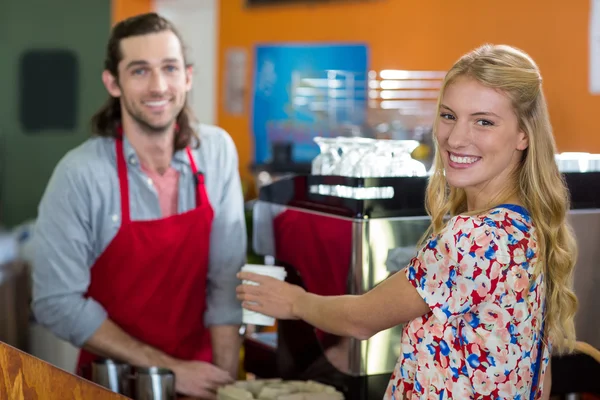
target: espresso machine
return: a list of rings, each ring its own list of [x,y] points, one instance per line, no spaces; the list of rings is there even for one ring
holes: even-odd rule
[[[261,188],[253,212],[253,245],[255,253],[269,258],[287,270],[287,281],[304,287],[307,291],[321,295],[363,294],[406,265],[416,253],[417,244],[427,229],[430,221],[424,210],[424,196],[427,177],[404,177],[360,178],[336,176],[301,175],[287,177]],[[263,378],[275,377],[293,380],[314,380],[334,386],[345,394],[347,399],[381,398],[400,353],[402,326],[380,332],[368,340],[361,341],[353,338],[335,336],[318,330],[303,321],[278,321],[277,333],[255,334],[248,337],[245,344],[245,369]]]

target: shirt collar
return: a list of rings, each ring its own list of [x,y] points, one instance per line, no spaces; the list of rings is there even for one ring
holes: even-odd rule
[[[190,170],[190,161],[186,150],[182,149],[175,152],[171,162],[171,166],[180,172]],[[130,165],[139,166],[140,163],[137,154],[129,141],[125,135],[123,137],[123,147],[125,159],[129,166]]]

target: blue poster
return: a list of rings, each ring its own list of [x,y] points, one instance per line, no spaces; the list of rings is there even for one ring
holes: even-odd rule
[[[256,47],[253,89],[252,120],[252,131],[255,148],[255,164],[269,163],[271,159],[271,148],[274,143],[292,143],[292,160],[296,163],[308,163],[320,152],[313,140],[314,136],[331,137],[339,136],[344,127],[364,124],[366,115],[368,84],[368,47],[362,44],[289,44],[284,45],[265,45]]]

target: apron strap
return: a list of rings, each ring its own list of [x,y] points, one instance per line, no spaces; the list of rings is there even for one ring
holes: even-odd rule
[[[118,135],[115,141],[115,145],[117,164],[117,169],[119,181],[121,205],[122,223],[130,223],[129,195],[127,166],[124,155],[122,136]]]
[[[186,152],[189,159],[190,165],[194,178],[195,182],[196,194],[196,207],[208,202],[208,198],[206,196],[206,192],[204,189],[205,180],[204,182],[204,175],[198,171],[193,155],[189,146],[186,148]]]

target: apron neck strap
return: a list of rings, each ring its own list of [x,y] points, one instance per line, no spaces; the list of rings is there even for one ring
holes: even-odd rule
[[[189,146],[186,148],[186,152],[189,159],[190,165],[194,178],[196,186],[196,205],[198,206],[202,204],[206,201],[209,201],[206,197],[206,193],[204,189],[205,180],[204,179],[204,175],[198,171],[192,152]]]
[[[122,223],[129,223],[130,221],[129,196],[127,167],[124,153],[122,136],[118,136],[115,141],[115,148],[117,163],[117,170],[121,195],[121,214]]]

